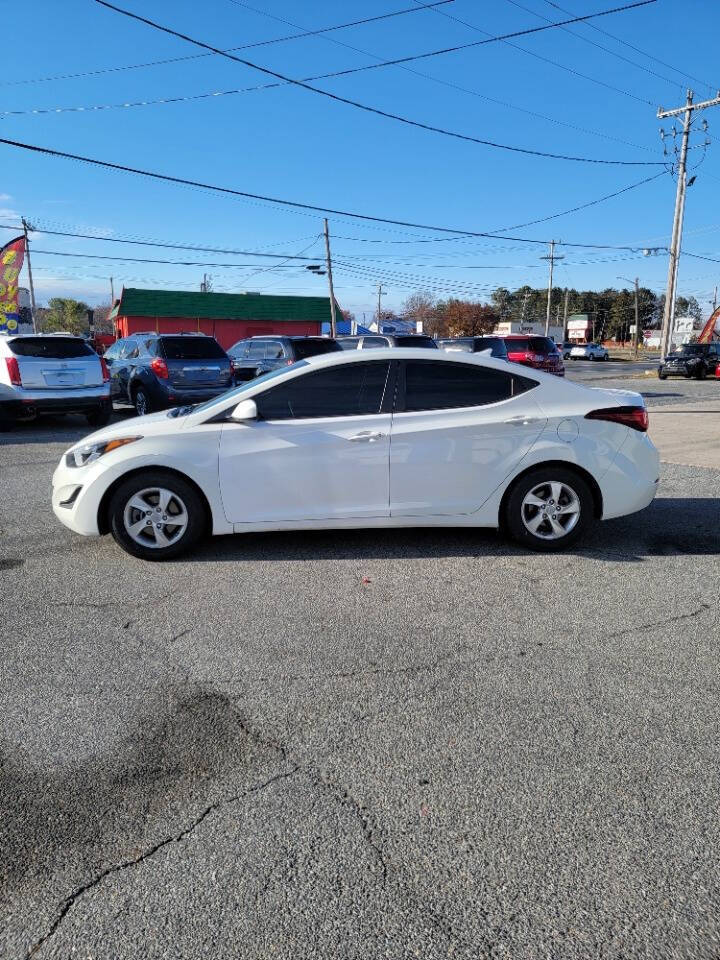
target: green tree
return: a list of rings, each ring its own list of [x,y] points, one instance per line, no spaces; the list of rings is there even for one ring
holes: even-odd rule
[[[48,301],[48,312],[44,322],[43,331],[48,332],[64,331],[78,335],[87,332],[88,326],[87,313],[88,307],[86,303],[72,299],[55,297]]]

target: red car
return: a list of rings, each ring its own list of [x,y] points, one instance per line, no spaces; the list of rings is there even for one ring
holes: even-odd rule
[[[548,337],[533,335],[507,335],[502,338],[505,343],[509,361],[529,366],[561,377],[565,376],[565,370],[562,355],[554,341]]]

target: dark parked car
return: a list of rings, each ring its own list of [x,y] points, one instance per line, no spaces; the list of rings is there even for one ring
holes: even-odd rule
[[[233,386],[233,375],[229,357],[213,337],[191,333],[172,334],[138,333],[115,342],[106,352],[103,358],[109,368],[111,380],[111,398],[116,402],[133,404],[139,416],[170,407],[204,402],[221,394]]]
[[[343,350],[384,348],[391,347],[409,347],[438,349],[438,344],[432,337],[421,334],[387,335],[371,334],[373,335],[359,335],[338,337],[338,343]]]
[[[456,351],[472,353],[490,350],[493,357],[507,361],[508,357],[505,342],[500,336],[482,336],[451,338],[437,340],[438,347],[450,351]]]
[[[300,336],[274,336],[268,335],[252,337],[238,342],[228,349],[228,354],[232,362],[235,381],[246,381],[278,368],[315,355],[338,351],[340,348],[335,340],[324,337]]]
[[[720,343],[689,343],[670,354],[661,361],[658,370],[658,377],[663,380],[670,376],[681,376],[687,378],[703,379],[708,375],[714,375],[717,367],[720,362]]]
[[[565,376],[565,370],[561,353],[552,338],[536,335],[507,335],[502,338],[505,342],[509,361],[527,366],[559,376]]]

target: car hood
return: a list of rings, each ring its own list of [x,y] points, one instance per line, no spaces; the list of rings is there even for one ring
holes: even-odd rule
[[[139,436],[143,437],[173,432],[177,429],[178,421],[168,417],[166,410],[141,417],[129,417],[88,435],[69,449],[88,443],[103,442],[118,438],[132,436]]]

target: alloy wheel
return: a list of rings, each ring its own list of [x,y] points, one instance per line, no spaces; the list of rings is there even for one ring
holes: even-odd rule
[[[187,529],[189,517],[185,503],[175,492],[162,487],[149,487],[134,493],[125,506],[123,517],[125,530],[131,539],[140,546],[152,549],[165,548],[179,541]]]
[[[579,496],[568,484],[556,481],[539,483],[527,493],[523,500],[521,510],[522,521],[525,527],[533,536],[546,540],[557,540],[567,535],[576,525],[580,518],[581,508]]]

